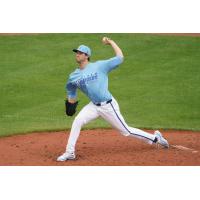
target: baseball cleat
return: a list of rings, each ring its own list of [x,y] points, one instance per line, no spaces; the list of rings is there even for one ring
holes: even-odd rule
[[[56,161],[62,162],[68,160],[74,160],[75,158],[75,153],[73,152],[66,152],[64,153],[56,159],[58,160]]]
[[[161,133],[157,130],[157,131],[154,132],[154,134],[156,138],[157,139],[156,144],[160,145],[165,148],[169,148],[169,144],[167,140],[163,137]]]

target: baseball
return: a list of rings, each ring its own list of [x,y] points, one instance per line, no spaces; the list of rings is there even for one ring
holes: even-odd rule
[[[102,41],[104,44],[108,44],[108,38],[107,37],[103,37]]]

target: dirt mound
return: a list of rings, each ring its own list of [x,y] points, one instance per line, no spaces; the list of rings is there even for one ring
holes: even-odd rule
[[[9,137],[0,138],[0,166],[47,166],[52,165],[54,166],[59,165],[100,166],[134,166],[132,165],[141,166],[172,166],[189,166],[200,165],[200,132],[180,131],[163,131],[163,135],[167,138],[170,144],[176,145],[189,148],[190,149],[180,149],[176,148],[164,149],[158,149],[154,146],[148,145],[137,139],[122,136],[116,130],[103,130],[100,129],[96,130],[88,130],[82,131],[77,146],[77,158],[73,161],[61,162],[56,162],[56,158],[65,150],[65,147],[68,136],[68,132],[57,132],[35,133],[24,135],[20,135]],[[152,133],[154,131],[148,131]]]

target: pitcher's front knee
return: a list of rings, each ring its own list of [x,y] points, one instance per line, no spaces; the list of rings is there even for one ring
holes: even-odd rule
[[[84,118],[80,117],[76,116],[78,117],[75,117],[73,124],[77,126],[78,126],[82,127],[85,123],[86,125],[86,122]]]

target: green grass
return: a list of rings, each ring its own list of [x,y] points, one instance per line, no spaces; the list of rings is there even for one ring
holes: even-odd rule
[[[144,34],[106,34],[116,40],[123,51],[125,56],[125,61],[119,68],[110,74],[109,89],[118,101],[123,115],[129,125],[136,127],[143,128],[181,129],[190,130],[200,130],[200,38],[196,37],[185,37]],[[74,118],[66,117],[64,112],[65,84],[68,75],[75,69],[76,65],[74,59],[74,55],[71,50],[81,44],[85,44],[91,47],[93,55],[92,61],[109,58],[114,55],[111,47],[102,45],[100,40],[105,34],[41,34],[39,35],[30,35],[0,36],[0,136],[37,131],[69,129]],[[86,128],[109,127],[107,123],[100,119],[87,125]],[[80,91],[79,96],[80,103],[78,111],[89,101]]]

